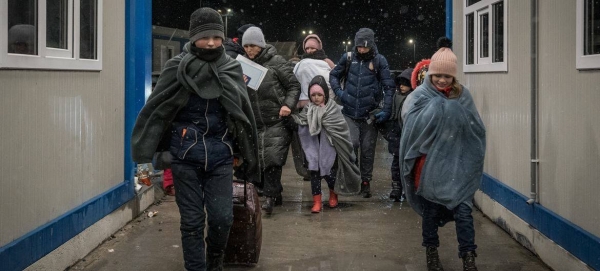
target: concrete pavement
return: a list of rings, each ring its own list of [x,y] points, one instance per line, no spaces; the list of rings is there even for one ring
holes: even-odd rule
[[[421,219],[406,202],[396,203],[387,199],[390,189],[390,178],[389,167],[392,157],[385,152],[386,142],[379,141],[375,164],[374,179],[372,183],[373,197],[368,199],[357,196],[340,198],[340,206],[332,209],[325,206],[321,214],[311,214],[312,198],[310,191],[310,182],[303,181],[295,172],[290,154],[283,173],[284,205],[276,208],[272,216],[263,215],[263,242],[259,263],[253,266],[226,266],[225,270],[238,271],[273,271],[277,270],[301,271],[392,270],[427,271],[424,249],[421,245]],[[115,234],[95,250],[68,270],[106,271],[157,270],[163,271],[184,270],[179,228],[179,213],[173,197],[166,196],[161,198],[144,213]],[[476,260],[479,270],[501,271],[540,271],[551,270],[532,253],[519,244],[476,209],[474,213],[478,256]],[[441,245],[439,249],[441,260],[446,271],[462,271],[462,263],[459,258],[454,223],[450,223],[440,229]],[[324,202],[328,198],[327,185],[323,182]],[[154,217],[147,217],[148,211],[158,212]]]

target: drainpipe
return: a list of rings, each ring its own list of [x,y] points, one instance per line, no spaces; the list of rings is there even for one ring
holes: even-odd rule
[[[530,189],[530,197],[527,201],[528,204],[539,203],[538,187],[539,183],[539,172],[538,139],[538,94],[539,90],[538,81],[538,20],[538,0],[531,0],[531,78],[531,154],[531,164],[530,168],[531,172]]]
[[[453,36],[452,34],[453,22],[453,7],[452,0],[446,0],[446,16],[445,20],[446,26],[446,37],[452,40]]]

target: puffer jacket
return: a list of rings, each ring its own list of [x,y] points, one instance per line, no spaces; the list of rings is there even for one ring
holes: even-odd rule
[[[279,113],[281,108],[284,104],[292,110],[294,110],[300,94],[300,84],[293,73],[292,68],[283,57],[277,54],[276,48],[268,44],[253,61],[268,69],[268,71],[263,80],[258,90],[247,88],[258,129],[259,159],[259,163],[262,170],[272,166],[281,166],[285,165],[288,151],[292,136],[291,126],[293,125],[293,120],[289,117],[280,118]]]
[[[383,99],[383,111],[390,112],[392,105],[392,98],[395,88],[394,82],[390,75],[389,66],[387,61],[384,56],[378,54],[376,47],[373,47],[374,53],[374,58],[370,60],[362,60],[358,58],[355,49],[349,64],[347,58],[347,52],[343,55],[338,63],[330,73],[329,79],[331,87],[343,106],[342,113],[347,116],[353,119],[365,119],[369,118],[369,113],[378,107]],[[343,90],[339,80],[346,76],[345,87]],[[346,65],[350,65],[347,76],[344,74]]]

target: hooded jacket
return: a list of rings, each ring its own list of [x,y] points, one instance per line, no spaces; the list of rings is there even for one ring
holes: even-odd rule
[[[392,107],[392,98],[395,88],[394,81],[391,77],[388,63],[385,57],[379,54],[375,44],[373,31],[367,28],[362,28],[356,33],[354,52],[349,64],[347,58],[347,52],[342,56],[335,68],[331,71],[329,80],[331,87],[343,106],[342,113],[347,116],[353,119],[369,119],[369,113],[377,108],[383,100],[383,111],[391,113]],[[370,47],[372,58],[363,59],[359,56],[356,46]],[[346,76],[345,88],[343,90],[339,80]],[[348,74],[345,74],[346,65],[350,65],[348,70]]]

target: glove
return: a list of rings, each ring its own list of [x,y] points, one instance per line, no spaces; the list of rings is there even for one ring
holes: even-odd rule
[[[382,111],[376,114],[375,113],[376,123],[381,123],[386,121],[390,118],[391,114],[388,112]]]

